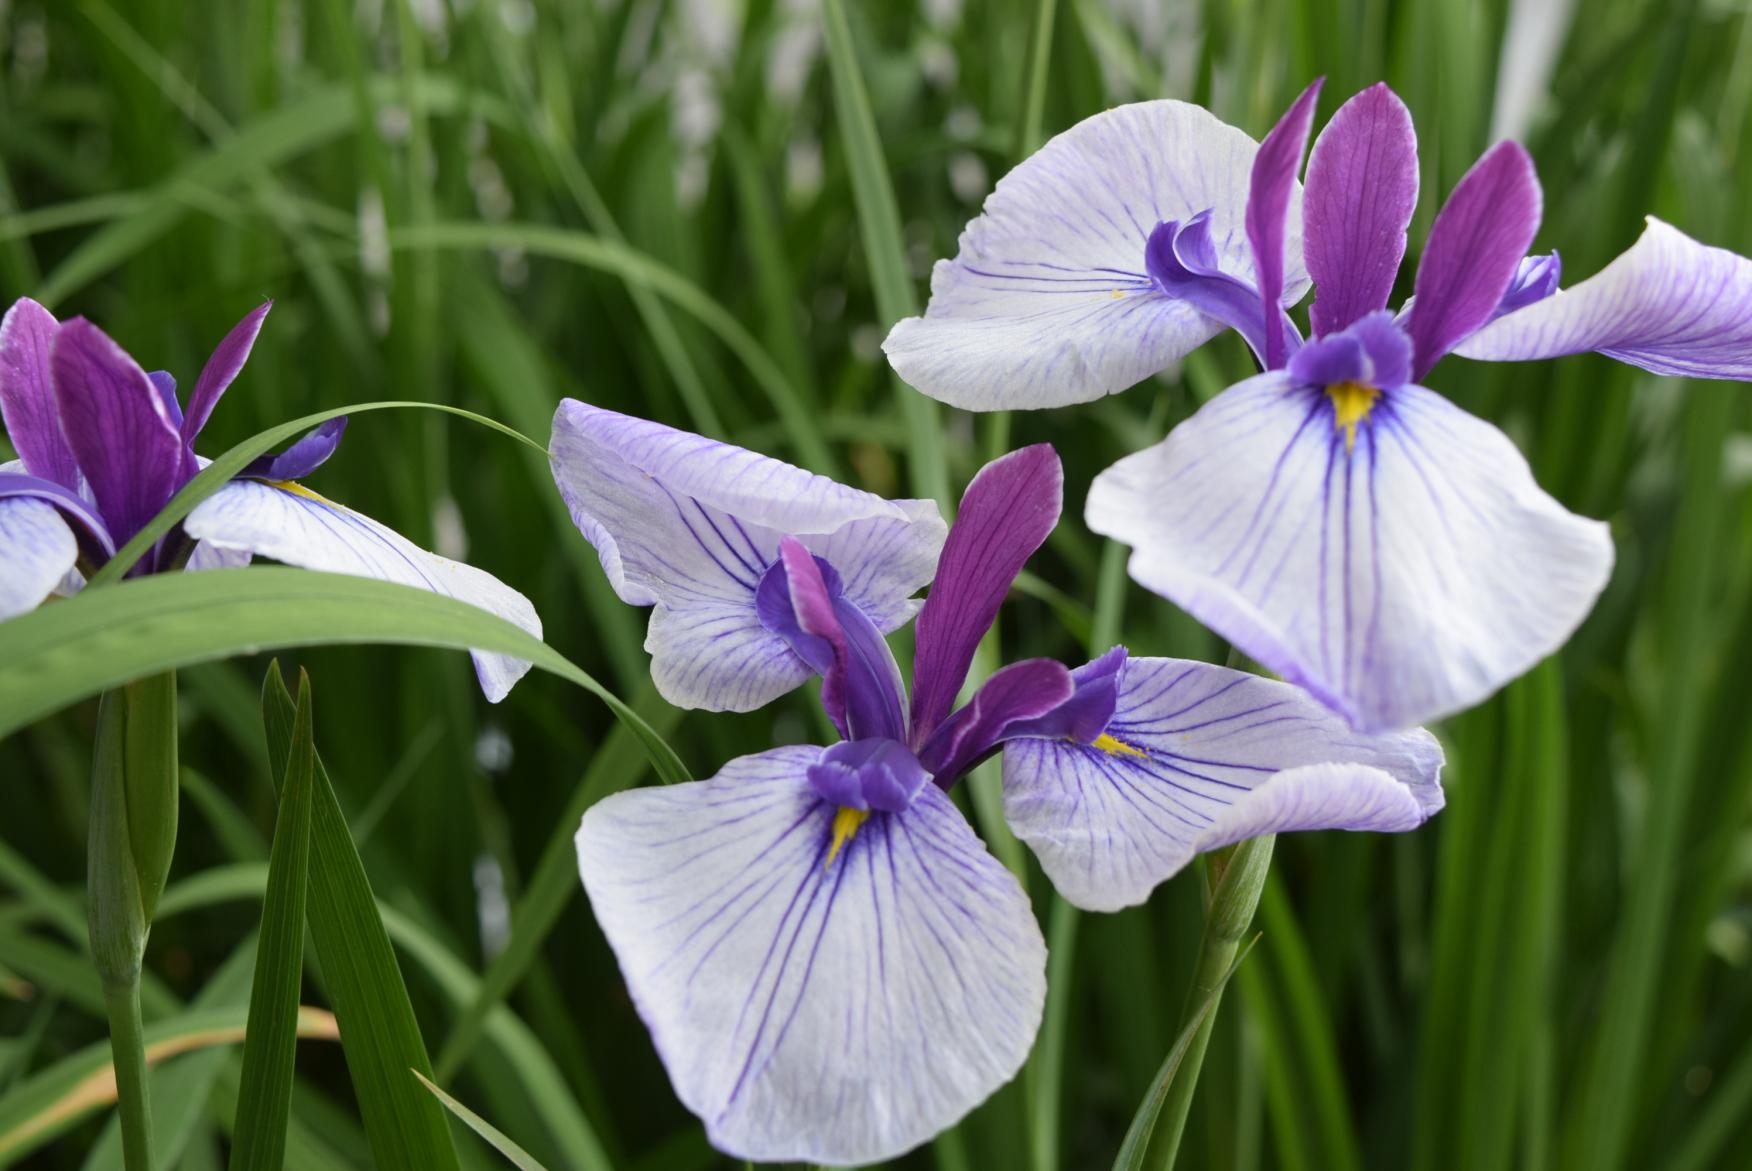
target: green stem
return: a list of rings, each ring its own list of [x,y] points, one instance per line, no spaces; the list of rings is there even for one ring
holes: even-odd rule
[[[130,982],[104,982],[104,996],[110,1031],[124,1159],[125,1171],[150,1171],[153,1165],[151,1114],[148,1101],[146,1061],[139,992],[140,984],[137,976]]]
[[[1273,834],[1251,839],[1210,858],[1217,885],[1209,905],[1200,952],[1180,1025],[1184,1031],[1193,1021],[1208,999],[1213,1005],[1203,1018],[1167,1094],[1154,1134],[1147,1165],[1157,1171],[1168,1171],[1174,1166],[1205,1053],[1215,1024],[1222,986],[1251,923],[1263,889],[1275,840]]]

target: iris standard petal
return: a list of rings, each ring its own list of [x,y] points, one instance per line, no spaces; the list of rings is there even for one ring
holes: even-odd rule
[[[1540,359],[1593,350],[1662,375],[1752,380],[1752,261],[1726,250],[1704,245],[1652,216],[1639,240],[1594,277],[1498,318],[1463,341],[1454,351],[1468,358],[1499,361]]]
[[[1106,730],[1094,744],[1080,745],[1057,737],[1012,739],[1004,748],[1004,803],[1007,822],[1032,849],[1060,894],[1084,910],[1111,911],[1137,904],[1199,853],[1262,833],[1318,829],[1401,831],[1415,827],[1441,808],[1443,751],[1425,730],[1377,736],[1355,734],[1343,721],[1292,685],[1200,662],[1132,657],[1121,668],[1117,706]]]
[[[249,312],[221,341],[202,370],[192,391],[180,430],[186,442],[192,442],[202,429],[225,391],[241,371],[249,356],[266,316],[272,307],[272,301],[267,301]]]
[[[432,554],[378,522],[297,485],[238,480],[231,482],[196,507],[183,522],[188,535],[212,547],[209,558],[223,552],[256,554],[309,570],[348,574],[399,583],[457,599],[493,613],[539,638],[542,624],[526,597],[479,569]],[[490,702],[499,702],[532,664],[495,653],[474,652],[472,657],[482,689]]]
[[[10,441],[29,473],[76,492],[82,484],[77,461],[63,434],[53,388],[51,345],[60,325],[43,306],[29,298],[19,298],[0,321],[0,412]]]
[[[100,329],[81,317],[60,325],[51,347],[51,365],[62,430],[112,538],[119,543],[127,541],[162,508],[181,482],[185,447],[159,393],[135,361]]]
[[[1542,194],[1530,156],[1517,142],[1505,141],[1487,151],[1461,179],[1435,218],[1419,264],[1407,328],[1414,346],[1413,378],[1421,380],[1443,355],[1486,322],[1513,283],[1541,220]]]
[[[1272,670],[1307,688],[1361,730],[1411,727],[1471,706],[1560,646],[1584,618],[1609,576],[1613,554],[1607,525],[1570,514],[1537,486],[1523,457],[1502,432],[1413,383],[1382,394],[1354,423],[1353,447],[1326,392],[1297,386],[1285,375],[1267,373],[1223,392],[1154,447],[1128,457],[1096,478],[1086,509],[1090,528],[1133,546],[1129,572],[1139,583],[1166,596]]]
[[[763,578],[762,589],[782,587],[791,612],[789,625],[775,624],[764,612],[761,590],[757,590],[756,606],[764,625],[786,635],[800,655],[824,676],[821,701],[842,736],[849,740],[904,740],[906,732],[904,689],[897,664],[880,633],[859,610],[830,588],[816,559],[795,537],[786,536],[780,541],[781,564]]]
[[[1317,138],[1309,160],[1304,193],[1304,245],[1307,268],[1317,288],[1309,316],[1315,337],[1338,332],[1366,314],[1386,307],[1407,245],[1407,230],[1417,201],[1419,181],[1415,131],[1409,109],[1385,83],[1378,83],[1353,96],[1340,107]]]
[[[1262,360],[1266,369],[1282,368],[1287,357],[1287,340],[1278,308],[1281,302],[1285,273],[1285,238],[1288,215],[1316,103],[1325,78],[1318,78],[1303,91],[1262,142],[1252,165],[1245,223],[1254,258],[1257,286],[1262,305],[1263,351]]]
[[[977,410],[1040,408],[1089,401],[1120,391],[1161,370],[1221,331],[1222,325],[1189,304],[1156,291],[1144,268],[1145,245],[1156,226],[1210,212],[1212,236],[1222,271],[1252,286],[1256,275],[1243,221],[1256,143],[1197,106],[1166,100],[1122,106],[1087,119],[1059,135],[1003,178],[961,237],[957,257],[937,262],[926,315],[898,323],[883,346],[900,377],[926,394],[956,406]],[[1292,304],[1308,287],[1301,261],[1301,198],[1293,192],[1285,232],[1288,260],[1284,276],[1286,299]]]
[[[247,477],[274,480],[299,480],[311,474],[334,454],[345,432],[348,420],[343,416],[326,421],[291,444],[284,452],[262,456],[251,462],[240,475]]]
[[[967,705],[942,722],[920,751],[920,759],[939,786],[946,789],[1012,733],[1014,727],[1038,722],[1073,701],[1077,688],[1071,672],[1058,662],[1043,658],[1027,660],[1001,668],[981,685]]]
[[[585,814],[576,842],[584,887],[680,1100],[703,1120],[713,1145],[741,1159],[837,1165],[873,1163],[898,1156],[952,1125],[1016,1073],[1032,1045],[1043,1006],[1045,947],[1025,894],[936,786],[925,785],[904,813],[873,813],[834,851],[836,808],[816,795],[805,775],[824,750],[792,746],[733,761],[711,780],[614,794]]]
[[[75,566],[78,555],[78,542],[72,529],[54,506],[34,496],[0,496],[0,622],[35,608],[49,596]]]
[[[1051,445],[1041,444],[1016,450],[984,466],[963,494],[956,520],[943,547],[935,579],[916,624],[911,729],[913,747],[921,746],[949,713],[960,690],[978,644],[991,625],[1018,572],[1056,525],[1062,508],[1063,470]]]
[[[630,605],[655,606],[645,643],[659,691],[677,706],[742,711],[755,709],[804,682],[812,671],[781,637],[763,625],[754,605],[760,577],[777,561],[780,537],[791,535],[837,571],[845,597],[883,633],[894,630],[916,612],[911,596],[932,577],[947,527],[930,501],[889,501],[750,451],[568,399],[556,412],[550,454],[554,477],[578,527],[594,548],[616,593]]]

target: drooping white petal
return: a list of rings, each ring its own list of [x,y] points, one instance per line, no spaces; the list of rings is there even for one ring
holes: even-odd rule
[[[17,496],[0,499],[0,621],[36,608],[59,587],[73,569],[78,557],[78,541],[73,531],[54,506],[34,497]]]
[[[1264,833],[1320,829],[1402,831],[1416,827],[1442,807],[1442,749],[1427,731],[1362,735],[1295,686],[1212,665],[1182,660],[1133,657],[1121,669],[1117,706],[1104,736],[1091,746],[1064,739],[1024,738],[1006,744],[1003,769],[1006,818],[1019,837],[1030,845],[1059,893],[1081,909],[1110,911],[1137,904],[1199,853]]]
[[[936,263],[927,313],[897,324],[883,346],[896,371],[912,386],[946,403],[974,410],[1043,408],[1088,401],[1126,389],[1210,339],[1225,327],[1190,304],[1158,292],[1145,271],[1145,245],[1158,222],[1184,222],[1206,210],[1221,272],[1253,285],[1256,274],[1243,220],[1257,142],[1199,107],[1170,99],[1123,106],[1088,118],[1057,137],[1006,175],[962,235],[956,258]],[[1286,230],[1285,304],[1294,304],[1308,288],[1301,239],[1300,185],[1292,193]]]
[[[1572,515],[1537,486],[1523,457],[1503,433],[1415,384],[1387,391],[1356,424],[1352,449],[1331,397],[1273,372],[1244,382],[1219,395],[1156,446],[1128,457],[1096,478],[1087,503],[1089,527],[1133,546],[1129,571],[1138,582],[1170,599],[1284,678],[1304,686],[1361,730],[1404,728],[1434,720],[1482,700],[1562,644],[1585,616],[1610,575],[1612,548],[1606,524]]]
[[[789,534],[836,570],[846,596],[885,634],[906,622],[917,608],[910,597],[931,578],[947,529],[934,502],[882,499],[757,453],[568,399],[556,413],[550,452],[555,479],[578,527],[594,547],[616,593],[629,604],[654,607],[646,641],[654,680],[664,697],[678,706],[716,710],[750,711],[803,683],[812,672],[782,638],[762,625],[755,608],[755,590],[763,574],[778,560],[779,541]]]
[[[426,551],[380,523],[296,485],[274,485],[258,481],[234,480],[193,509],[183,524],[189,535],[209,547],[203,567],[214,568],[230,562],[224,552],[258,555],[310,570],[356,575],[408,585],[451,597],[488,611],[540,638],[541,623],[530,602],[522,595],[481,570]],[[494,653],[476,652],[472,656],[481,686],[489,701],[498,703],[530,668],[530,663]]]
[[[875,813],[834,853],[835,807],[817,797],[804,775],[823,750],[792,746],[733,761],[710,781],[618,793],[587,812],[576,839],[580,869],[591,903],[680,1099],[702,1119],[715,1146],[743,1159],[840,1165],[871,1163],[898,1156],[949,1127],[1016,1073],[1031,1047],[1043,1007],[1045,947],[1025,894],[939,789],[928,784],[904,813]]]
[[[1466,338],[1454,351],[1467,358],[1500,361],[1534,360],[1594,350],[1657,374],[1752,381],[1752,261],[1724,249],[1704,245],[1651,216],[1637,242],[1594,277],[1499,318]]]

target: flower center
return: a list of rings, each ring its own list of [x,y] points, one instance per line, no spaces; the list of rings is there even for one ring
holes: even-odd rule
[[[1347,456],[1353,451],[1357,426],[1366,420],[1382,392],[1377,388],[1353,381],[1346,381],[1326,386],[1326,392],[1333,404],[1335,429],[1344,431]]]

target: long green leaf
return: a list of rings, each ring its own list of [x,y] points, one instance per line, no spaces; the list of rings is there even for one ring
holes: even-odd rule
[[[290,756],[280,790],[280,800],[262,914],[262,928],[249,1004],[249,1024],[230,1163],[231,1171],[276,1171],[283,1163],[294,1076],[297,1016],[303,965],[306,893],[314,764],[312,698],[308,677],[301,671]]]
[[[430,1065],[408,995],[364,869],[319,755],[313,753],[308,914],[324,985],[340,1026],[342,1045],[374,1158],[381,1171],[461,1171],[443,1110],[406,1075],[410,1068],[430,1075]],[[283,776],[296,738],[297,708],[274,662],[264,682],[263,713],[271,760]]]
[[[6,656],[0,660],[0,738],[72,702],[122,682],[188,664],[289,646],[380,642],[493,651],[527,660],[592,692],[638,735],[660,776],[669,781],[688,779],[684,768],[669,745],[616,696],[547,645],[507,621],[462,602],[401,585],[363,578],[293,569],[264,567],[185,574],[154,575],[106,589],[94,589],[6,622]]]
[[[453,1114],[521,1171],[547,1171],[542,1165],[508,1137],[425,1076],[415,1072],[414,1076]]]

